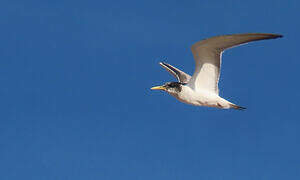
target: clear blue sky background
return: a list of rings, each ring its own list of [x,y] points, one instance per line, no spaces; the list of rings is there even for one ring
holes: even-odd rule
[[[300,27],[299,14],[300,1],[296,0],[287,0],[215,1],[211,0],[195,1],[154,0],[150,1],[94,1],[90,0],[82,1],[53,0],[43,1],[1,0],[0,5],[0,109],[0,180],[17,180],[21,179],[38,180],[68,179],[73,180],[226,180],[240,179],[245,180],[265,180],[300,179],[300,171],[299,70],[299,31]],[[224,55],[220,86],[221,95],[233,102],[249,108],[245,111],[223,110],[185,105],[163,92],[150,91],[150,86],[162,84],[167,81],[176,81],[157,63],[164,57],[168,57],[167,62],[192,74],[194,69],[194,62],[189,47],[198,40],[216,35],[246,32],[280,33],[286,37],[280,39],[256,42],[227,51]]]

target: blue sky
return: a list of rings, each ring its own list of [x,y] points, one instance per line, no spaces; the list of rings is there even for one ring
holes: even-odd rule
[[[263,180],[300,179],[300,156],[299,131],[300,125],[298,111],[300,97],[299,90],[299,11],[300,2],[295,0],[251,1],[215,1],[211,0],[197,1],[94,1],[90,0],[82,1],[32,1],[2,0],[0,4],[0,83],[0,109],[0,159],[1,179],[10,180],[24,179],[37,180],[67,179],[78,180],[154,180],[197,180],[201,179],[214,180],[240,179],[247,180]],[[198,41],[215,35],[247,32],[278,33],[286,36],[281,39],[256,42],[224,52],[220,86],[220,92],[223,97],[237,104],[247,107],[247,111],[223,110],[190,106],[179,102],[172,97],[162,92],[150,91],[150,86],[162,84],[167,81],[176,81],[157,63],[167,56],[167,62],[192,75],[194,68],[194,62],[189,46]]]

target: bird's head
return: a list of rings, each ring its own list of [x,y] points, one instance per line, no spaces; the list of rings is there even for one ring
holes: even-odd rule
[[[179,94],[177,93],[181,92],[183,84],[184,86],[185,84],[186,83],[174,82],[168,82],[163,85],[161,86],[156,86],[151,88],[151,90],[162,90],[172,94]]]

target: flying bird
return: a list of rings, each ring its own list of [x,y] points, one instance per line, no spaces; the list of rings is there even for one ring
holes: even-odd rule
[[[284,37],[278,34],[254,33],[250,33],[246,34],[238,34],[217,36],[197,42],[190,47],[194,58],[196,67],[193,76],[191,76],[175,67],[163,62],[158,63],[175,77],[179,82],[168,82],[161,86],[152,87],[151,90],[161,90],[165,91],[180,101],[192,105],[214,107],[224,109],[234,108],[240,110],[247,109],[245,108],[234,104],[219,96],[219,92],[218,83],[220,75],[221,60],[223,51],[230,48],[250,42],[269,39],[274,39]]]

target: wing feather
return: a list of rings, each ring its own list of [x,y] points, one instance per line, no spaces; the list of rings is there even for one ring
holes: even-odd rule
[[[171,64],[169,64],[162,62],[158,63],[164,68],[180,82],[183,83],[188,83],[188,82],[191,78],[191,76],[175,67],[170,65]]]
[[[196,43],[191,46],[191,50],[193,54],[196,65],[195,71],[191,79],[188,84],[197,91],[202,90],[206,90],[218,94],[218,84],[220,73],[221,59],[221,55],[224,50],[253,41],[256,41],[268,39],[273,39],[278,38],[283,36],[281,35],[274,34],[252,33],[246,34],[239,34],[218,36],[210,38],[200,41]]]

